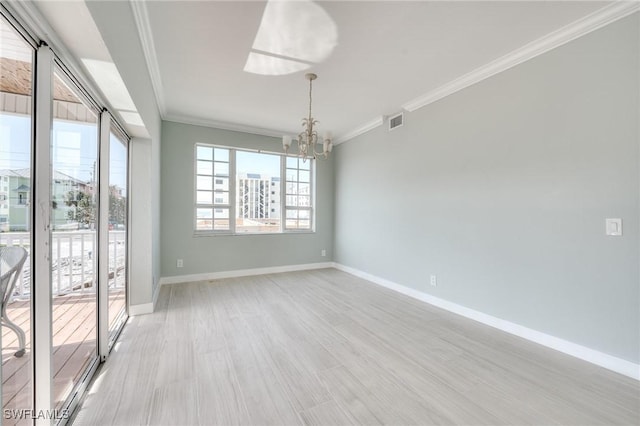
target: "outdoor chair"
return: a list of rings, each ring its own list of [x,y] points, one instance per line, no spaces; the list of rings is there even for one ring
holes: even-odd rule
[[[2,296],[2,300],[0,324],[9,328],[15,332],[18,338],[19,345],[19,349],[15,354],[16,357],[22,357],[25,352],[25,333],[21,328],[7,317],[6,309],[19,277],[28,254],[26,250],[22,247],[0,247],[0,289]]]

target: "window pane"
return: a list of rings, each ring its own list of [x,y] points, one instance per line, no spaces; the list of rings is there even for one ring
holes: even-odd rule
[[[299,172],[299,181],[302,182],[310,182],[310,173],[309,171],[301,170]]]
[[[311,224],[310,220],[302,220],[302,219],[298,221],[298,229],[310,229],[311,225]]]
[[[288,182],[291,181],[297,181],[298,179],[298,170],[296,169],[286,169],[286,179]]]
[[[225,208],[216,208],[214,212],[214,230],[230,230],[229,213],[229,209]]]
[[[197,191],[197,203],[200,204],[212,204],[212,192],[210,191]]]
[[[198,161],[197,164],[197,174],[202,175],[212,175],[212,165],[214,164],[208,161]]]
[[[11,26],[0,15],[0,73],[1,77],[0,112],[0,253],[0,276],[15,268],[17,275],[8,284],[13,286],[6,291],[7,300],[2,313],[2,393],[3,425],[32,424],[30,417],[23,417],[21,423],[19,416],[9,413],[32,409],[32,348],[31,336],[32,322],[31,296],[32,275],[30,254],[31,250],[32,208],[31,198],[32,118],[31,114],[33,70],[33,50]],[[4,326],[8,320],[18,325],[15,331]]]
[[[298,217],[298,210],[294,209],[287,209],[286,214],[286,218],[289,219],[297,219]]]
[[[297,182],[287,182],[286,187],[286,193],[289,194],[296,195],[298,192],[298,186]]]
[[[286,198],[286,206],[289,207],[297,207],[298,205],[298,197],[294,195],[287,195]]]
[[[277,155],[240,151],[236,151],[236,222],[235,226],[236,232],[243,233],[280,232],[280,168],[281,156]]]
[[[215,208],[214,211],[214,218],[217,219],[229,219],[229,209],[227,208]]]
[[[299,168],[298,167],[298,158],[296,157],[286,157],[286,168],[295,169]]]
[[[307,160],[308,161],[303,161],[299,160],[298,164],[298,168],[302,170],[310,170],[311,161]]]
[[[298,196],[298,206],[301,207],[309,207],[311,206],[310,197],[308,196]]]
[[[229,191],[229,178],[227,177],[216,177],[214,183],[214,189],[217,191],[221,190],[224,191]]]
[[[286,229],[297,229],[298,225],[298,221],[295,219],[286,219]]]
[[[213,219],[212,209],[208,208],[197,208],[196,211],[196,230],[213,230],[213,222],[212,217]]]
[[[212,184],[213,180],[211,177],[207,176],[197,176],[197,189],[200,190],[211,190],[212,188]]]
[[[311,193],[311,187],[309,183],[300,183],[298,186],[298,194],[303,195],[310,195]]]
[[[229,203],[229,193],[227,192],[215,192],[214,195],[214,204],[223,204],[228,205]]]
[[[229,149],[215,148],[215,161],[228,162],[229,162]]]
[[[300,210],[299,213],[299,217],[300,219],[304,219],[309,220],[310,218],[310,211],[308,210]]]
[[[85,104],[73,85],[67,82],[63,73],[55,69],[53,84],[53,114],[51,151],[52,185],[51,190],[52,260],[51,264],[53,320],[52,324],[54,376],[53,380],[54,408],[60,408],[82,378],[82,374],[97,356],[96,338],[97,334],[97,264],[95,255],[97,247],[97,183],[98,123],[96,113]],[[73,317],[68,316],[72,310],[56,309],[62,304],[79,306]]]
[[[214,170],[215,172],[215,176],[222,176],[224,177],[229,176],[229,163],[219,162],[215,162]]]
[[[211,147],[197,146],[197,159],[200,160],[207,160],[212,161],[213,159],[213,150]]]

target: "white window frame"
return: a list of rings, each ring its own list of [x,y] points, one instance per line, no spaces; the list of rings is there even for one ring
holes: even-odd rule
[[[306,229],[298,229],[294,228],[290,229],[286,229],[286,214],[287,210],[295,210],[299,211],[304,210],[309,212],[310,230],[315,230],[315,207],[315,163],[309,159],[306,161],[310,161],[309,168],[310,181],[309,182],[310,192],[309,196],[310,202],[310,207],[291,206],[287,206],[286,201],[286,185],[287,181],[286,176],[286,161],[287,157],[298,158],[294,156],[289,156],[283,155],[283,161],[281,161],[281,173],[282,179],[281,194],[282,198],[281,205],[282,228],[284,232],[291,233],[302,233],[310,231]],[[304,170],[305,169],[300,169],[298,165],[297,171]],[[299,176],[296,183],[300,184]],[[297,160],[302,161],[302,159]]]
[[[286,157],[293,157],[280,152],[242,148],[206,143],[195,143],[193,153],[193,228],[195,236],[228,236],[263,235],[306,233],[315,233],[315,182],[316,178],[315,171],[315,160],[309,159],[310,163],[310,207],[304,209],[310,211],[310,227],[306,229],[286,229]],[[280,226],[278,231],[270,232],[236,232],[237,189],[236,156],[237,151],[244,152],[249,152],[272,155],[277,155],[280,159]],[[198,147],[203,147],[228,150],[229,154],[229,205],[215,204],[215,190],[212,194],[212,204],[206,204],[198,203],[197,195],[198,191],[197,185],[198,173],[197,165],[198,159]],[[198,208],[210,208],[215,215],[215,208],[229,209],[229,229],[222,230],[210,229],[197,229],[197,223],[198,219],[197,214]],[[212,175],[213,183],[217,176]]]

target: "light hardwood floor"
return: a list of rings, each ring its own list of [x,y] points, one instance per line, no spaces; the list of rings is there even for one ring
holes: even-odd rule
[[[433,424],[497,425],[510,424],[640,424],[640,386],[638,382],[568,356],[449,313],[333,269],[229,279],[166,286],[162,288],[156,313],[131,319],[112,354],[88,394],[74,425],[177,425],[250,424],[254,425]]]

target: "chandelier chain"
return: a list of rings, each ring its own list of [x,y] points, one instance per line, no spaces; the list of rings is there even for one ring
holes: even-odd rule
[[[309,120],[312,120],[312,79],[309,79],[309,86],[310,84],[309,91]]]

